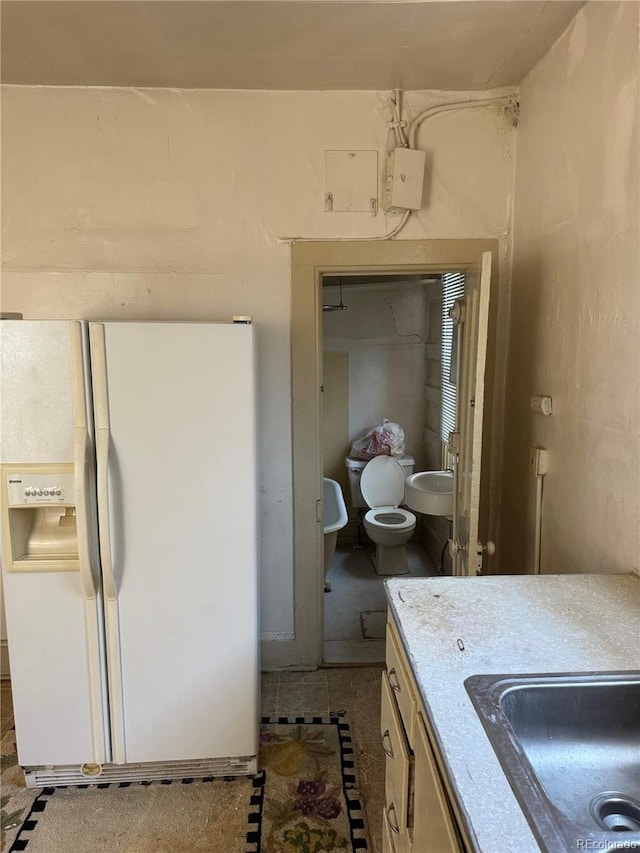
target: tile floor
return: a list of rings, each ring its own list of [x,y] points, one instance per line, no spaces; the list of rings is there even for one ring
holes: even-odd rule
[[[382,666],[369,667],[330,667],[311,672],[262,673],[262,698],[261,709],[264,716],[327,715],[331,712],[345,712],[350,728],[356,754],[360,785],[371,838],[371,853],[381,853],[382,810],[384,803],[384,753],[381,746],[379,729],[380,709],[380,682]],[[13,713],[9,681],[3,681],[1,687],[1,699],[2,735],[13,727]]]
[[[386,614],[385,578],[376,574],[372,562],[375,546],[367,542],[364,547],[338,546],[328,576],[333,591],[324,594],[324,660],[329,663],[376,663],[384,661],[384,641]],[[438,574],[423,546],[417,542],[411,542],[406,547],[409,571],[405,577],[417,577],[434,576]]]

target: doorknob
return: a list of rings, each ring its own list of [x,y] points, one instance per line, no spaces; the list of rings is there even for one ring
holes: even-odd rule
[[[467,551],[467,546],[461,543],[457,540],[449,539],[448,544],[449,555],[453,558],[457,554],[463,551]]]
[[[482,569],[482,556],[484,552],[489,556],[495,555],[496,549],[495,542],[489,540],[484,546],[479,540],[477,544],[477,563],[476,570],[479,574]],[[468,550],[467,545],[451,538],[448,542],[448,546],[449,554],[452,559],[458,554]]]
[[[465,316],[466,312],[464,300],[456,300],[449,310],[449,316],[454,325],[459,325],[465,322],[466,317]]]
[[[493,541],[489,540],[483,545],[479,540],[477,543],[477,566],[476,570],[478,574],[483,574],[483,554],[490,556],[494,555],[496,551],[496,547]]]

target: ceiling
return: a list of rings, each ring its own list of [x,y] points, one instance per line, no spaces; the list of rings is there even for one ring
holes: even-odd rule
[[[2,82],[16,84],[244,89],[349,90],[428,89],[477,90],[517,85],[556,40],[584,3],[580,0],[432,0],[373,2],[298,0],[171,0],[71,0],[3,0],[0,8],[2,20]]]

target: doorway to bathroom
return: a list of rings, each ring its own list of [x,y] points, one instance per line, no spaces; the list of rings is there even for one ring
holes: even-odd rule
[[[379,274],[359,273],[322,275],[323,392],[322,397],[322,462],[325,481],[323,516],[325,531],[324,661],[328,663],[365,663],[383,661],[386,620],[385,579],[395,572],[406,577],[434,576],[448,568],[443,546],[450,537],[450,520],[431,516],[409,514],[414,529],[393,534],[392,565],[380,567],[375,533],[364,519],[369,507],[360,486],[367,459],[356,459],[358,438],[374,427],[393,441],[393,449],[405,477],[414,471],[439,470],[443,465],[443,447],[455,422],[455,385],[450,382],[453,336],[448,310],[454,299],[463,297],[464,274],[460,272],[440,274],[425,272]],[[341,499],[345,503],[347,523],[333,536],[326,532],[345,519],[344,513],[336,515]],[[384,433],[383,419],[394,423],[393,433]]]
[[[325,631],[324,612],[328,595],[324,590],[323,482],[324,474],[323,400],[324,318],[330,313],[346,315],[350,309],[331,312],[322,311],[325,296],[323,284],[338,285],[338,305],[340,301],[339,287],[342,276],[343,303],[348,304],[345,297],[345,278],[380,276],[407,283],[407,291],[411,290],[405,277],[438,278],[444,273],[464,273],[474,283],[486,277],[486,264],[495,265],[497,243],[492,240],[409,240],[404,241],[301,241],[292,245],[292,417],[294,524],[294,621],[295,639],[289,645],[288,661],[292,664],[317,665],[325,661],[324,635]],[[493,386],[489,380],[479,407],[485,414],[485,429],[478,431],[476,438],[482,445],[482,454],[489,463]],[[495,333],[496,314],[489,318],[488,376],[492,377],[495,364]],[[489,495],[491,463],[482,468],[484,494]],[[486,525],[488,506],[480,512],[480,526]],[[353,657],[343,656],[340,663],[357,662]],[[383,622],[383,615],[376,615],[371,621]],[[388,319],[394,320],[393,312],[387,305]],[[367,390],[366,380],[362,380],[362,390]],[[405,306],[399,316],[411,310]],[[358,611],[378,610],[378,606]],[[439,455],[436,469],[442,466]],[[491,288],[496,281],[495,268]],[[408,431],[415,436],[414,426]]]

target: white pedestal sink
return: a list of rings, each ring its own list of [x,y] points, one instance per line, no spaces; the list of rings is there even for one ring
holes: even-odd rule
[[[438,516],[451,516],[453,512],[453,473],[449,471],[425,471],[415,473],[408,476],[405,481],[405,503],[410,509],[424,514]]]

